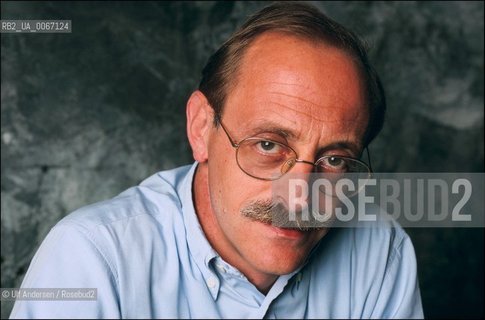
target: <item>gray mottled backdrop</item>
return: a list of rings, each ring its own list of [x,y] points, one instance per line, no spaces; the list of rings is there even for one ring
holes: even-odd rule
[[[201,69],[209,55],[247,16],[266,4],[258,2],[110,2],[106,3],[18,2],[1,2],[1,19],[71,19],[73,26],[72,34],[1,34],[1,287],[18,287],[35,251],[51,227],[66,214],[80,206],[113,196],[156,171],[190,163],[192,159],[185,133],[185,101],[197,84]],[[483,139],[484,117],[483,84],[484,2],[402,2],[332,2],[316,3],[323,11],[367,39],[372,47],[371,56],[384,82],[388,95],[389,113],[383,132],[370,147],[376,171],[483,171],[484,159]],[[413,229],[408,231],[416,246],[422,295],[426,317],[483,317],[484,285],[483,229]],[[8,316],[12,304],[2,303],[2,317]]]

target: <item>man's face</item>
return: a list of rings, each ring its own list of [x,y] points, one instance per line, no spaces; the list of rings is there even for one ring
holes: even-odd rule
[[[313,162],[325,155],[336,155],[358,157],[362,149],[362,140],[368,120],[364,86],[356,64],[349,56],[338,49],[317,44],[279,33],[266,33],[255,40],[244,55],[234,87],[227,96],[222,121],[233,139],[237,142],[254,135],[263,136],[276,141],[283,141],[297,152],[298,158]],[[240,212],[256,201],[267,201],[272,199],[272,182],[259,180],[249,176],[240,169],[236,161],[236,153],[221,127],[210,129],[208,137],[208,181],[211,209],[216,226],[209,228],[213,235],[208,237],[217,251],[230,263],[237,267],[245,274],[278,275],[290,273],[302,264],[310,251],[328,230],[298,231],[287,231],[246,217]],[[313,168],[306,164],[298,163],[290,172],[310,172]]]

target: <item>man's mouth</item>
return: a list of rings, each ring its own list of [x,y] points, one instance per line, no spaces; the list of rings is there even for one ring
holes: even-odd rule
[[[299,229],[301,228],[285,227],[281,227],[274,225],[275,224],[265,222],[257,221],[258,222],[264,225],[268,228],[270,233],[274,234],[278,237],[294,240],[298,240],[307,235],[310,233],[310,229],[305,230]]]

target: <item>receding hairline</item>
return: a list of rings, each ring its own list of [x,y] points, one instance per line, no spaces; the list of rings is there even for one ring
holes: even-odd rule
[[[292,32],[287,30],[269,29],[271,30],[266,30],[255,36],[250,39],[250,42],[245,45],[233,67],[233,69],[227,82],[224,103],[221,109],[221,116],[224,111],[225,105],[229,96],[234,88],[239,82],[241,73],[244,65],[247,61],[248,51],[252,49],[263,37],[275,35],[292,38],[307,43],[315,48],[330,49],[335,49],[343,54],[353,62],[359,75],[361,83],[365,86],[366,81],[365,78],[365,71],[361,60],[353,50],[349,48],[343,48],[336,44],[331,43],[331,41],[326,41],[320,37]],[[368,107],[368,97],[366,97],[366,107]],[[368,94],[367,90],[363,89],[366,95]]]

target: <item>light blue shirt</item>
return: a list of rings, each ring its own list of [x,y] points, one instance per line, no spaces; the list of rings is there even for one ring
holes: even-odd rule
[[[22,284],[22,288],[97,288],[97,301],[16,301],[11,318],[423,318],[423,313],[417,279],[416,261],[412,243],[404,231],[394,223],[366,228],[340,228],[331,230],[322,240],[305,265],[291,274],[280,276],[267,294],[263,295],[236,269],[221,259],[208,242],[198,221],[192,199],[192,182],[196,164],[154,174],[136,187],[131,188],[112,199],[79,209],[61,220],[50,232],[35,255]]]

